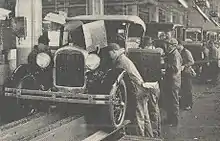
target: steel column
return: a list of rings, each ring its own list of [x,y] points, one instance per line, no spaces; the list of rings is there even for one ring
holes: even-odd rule
[[[88,15],[104,15],[104,0],[86,0],[86,9],[88,10],[86,10]]]

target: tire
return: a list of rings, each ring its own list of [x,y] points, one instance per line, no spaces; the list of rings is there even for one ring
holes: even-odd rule
[[[25,89],[36,90],[40,88],[38,84],[37,86],[37,83],[34,77],[30,75],[26,75],[28,76],[25,76],[19,81],[18,82],[16,85],[16,89],[17,88],[23,89],[21,88]]]
[[[127,107],[127,90],[126,85],[123,79],[122,78],[116,87],[112,86],[111,90],[107,93],[105,94],[115,96],[120,98],[118,99],[122,99],[123,105],[118,117],[114,113],[118,111],[115,110],[116,105],[113,103],[112,103],[108,105],[86,105],[86,109],[84,113],[85,119],[88,125],[89,124],[96,125],[103,130],[106,130],[110,128],[116,128],[120,127],[123,123],[125,118],[125,115]],[[124,92],[121,93],[121,96],[116,96],[120,93],[118,93],[120,90]]]
[[[40,87],[37,83],[35,79],[32,75],[27,75],[25,76],[21,79],[20,80],[16,85],[16,88],[23,89],[36,90],[40,89]],[[38,102],[37,101],[29,100],[17,99],[17,106],[20,107],[20,110],[19,110],[23,116],[24,113],[24,115],[28,114],[33,107],[32,108],[33,104],[32,106],[33,102],[34,104]]]
[[[127,88],[124,80],[123,79],[115,86],[117,87],[112,87],[111,91],[110,92],[110,96],[111,94],[114,98],[114,102],[109,105],[109,111],[110,121],[113,127],[116,128],[117,128],[122,125],[124,121],[127,108]]]
[[[15,120],[20,119],[27,115],[27,109],[24,108],[27,104],[27,100],[18,99],[14,97],[4,97],[4,103],[2,103],[7,109],[7,111],[4,107],[4,111],[0,113],[3,114],[3,120],[6,122],[10,122]],[[21,79],[16,81],[13,85],[11,85],[8,87],[17,88],[32,89],[36,89],[36,82],[34,78],[30,75],[27,75],[21,78]],[[26,105],[25,106],[21,106],[24,105]]]

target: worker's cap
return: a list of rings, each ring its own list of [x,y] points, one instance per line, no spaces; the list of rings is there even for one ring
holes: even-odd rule
[[[161,32],[159,35],[159,37],[164,36],[166,36],[165,32]]]
[[[174,38],[171,38],[165,41],[170,45],[174,45],[174,46],[178,45],[178,41]]]
[[[41,43],[47,45],[50,41],[51,40],[47,37],[49,36],[43,35],[41,35],[38,39],[38,43]]]
[[[109,54],[111,59],[115,61],[116,59],[117,61],[117,58],[125,52],[124,48],[121,48],[118,44],[114,43],[109,43],[107,49],[108,47]]]
[[[108,49],[111,50],[119,50],[121,47],[116,43],[109,43],[108,45]]]

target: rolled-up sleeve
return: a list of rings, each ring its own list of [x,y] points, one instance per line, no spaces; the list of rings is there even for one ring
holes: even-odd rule
[[[185,66],[190,66],[194,64],[194,60],[192,55],[190,51],[187,50],[186,53],[186,62]]]
[[[181,56],[177,54],[174,54],[174,55],[171,60],[170,58],[168,64],[168,69],[171,70],[173,71],[171,72],[177,73],[181,70],[182,60]]]

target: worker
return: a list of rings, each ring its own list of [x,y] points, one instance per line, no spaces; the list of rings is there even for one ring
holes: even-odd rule
[[[202,50],[203,56],[203,61],[206,61],[206,63],[202,63],[202,68],[200,77],[201,83],[206,83],[209,78],[207,77],[209,77],[208,72],[209,74],[208,70],[209,72],[209,64],[211,63],[208,62],[209,58],[209,50],[206,44],[206,42],[204,42],[203,45],[203,52]]]
[[[36,61],[36,57],[39,53],[43,52],[47,53],[52,59],[52,54],[49,48],[49,41],[50,41],[47,36],[47,34],[44,34],[40,36],[38,40],[38,45],[35,45],[33,51],[29,54],[28,58],[28,62],[31,66],[31,70],[32,68],[34,72],[37,67]],[[40,106],[41,105],[42,107],[42,103],[41,103],[34,101],[28,101],[30,102],[25,102],[28,104],[24,104],[23,107],[28,109],[26,110],[30,112],[27,114],[32,114],[36,112]],[[52,74],[49,69],[46,70],[45,69],[42,77],[38,76],[39,77],[44,80],[41,81],[43,82],[52,82]],[[45,85],[40,85],[40,89],[42,90],[46,90],[50,88],[52,88],[52,86],[47,84],[47,86]],[[53,66],[53,62],[54,61],[51,61],[50,66],[47,67],[51,67]],[[30,105],[26,107],[25,105]]]
[[[211,79],[211,83],[215,85],[217,84],[219,71],[219,66],[218,61],[219,63],[218,59],[219,61],[219,55],[217,47],[216,48],[212,35],[209,42],[208,40],[208,44],[207,46],[209,50],[209,58],[210,62],[209,67],[209,73],[211,78],[209,79]]]
[[[167,37],[165,32],[161,32],[159,35],[159,40],[166,40]]]
[[[144,36],[142,43],[143,41],[142,46],[142,48],[145,49],[155,49],[155,46],[153,44],[152,38],[148,36],[146,36],[145,38]]]
[[[180,98],[181,108],[182,108],[186,110],[190,110],[192,107],[193,102],[192,99],[192,81],[192,77],[196,75],[194,69],[193,71],[192,65],[194,64],[194,60],[190,51],[183,46],[181,41],[178,41],[177,49],[181,55],[183,61],[182,68],[182,74],[181,72],[182,77],[181,84],[181,88],[180,92],[181,100]]]
[[[164,83],[165,81],[164,87],[166,98],[166,103],[167,119],[167,123],[171,126],[176,126],[178,125],[179,109],[179,92],[181,85],[181,71],[182,59],[180,54],[177,49],[178,41],[174,38],[172,38],[167,41],[167,47],[165,51],[166,52],[165,67],[166,70],[164,78]]]
[[[44,34],[40,36],[38,40],[38,45],[35,45],[33,51],[29,54],[28,59],[28,63],[31,64],[35,64],[36,62],[36,55],[41,52],[46,52],[50,54],[51,54],[50,50],[49,49],[49,41],[50,41],[46,35],[47,34]]]
[[[164,32],[161,32],[159,35],[158,40],[155,40],[154,42],[154,46],[157,48],[162,48],[163,50],[164,51],[166,47],[166,42],[164,41],[168,40],[169,36]]]
[[[149,97],[148,106],[149,114],[151,122],[153,133],[154,137],[159,137],[161,133],[161,121],[159,105],[160,90],[159,85],[158,85],[153,88],[149,89]],[[161,56],[163,55],[163,49],[158,47],[159,48],[156,48],[153,46],[151,37],[146,36],[146,37],[143,38],[142,43],[142,48],[145,49],[151,49],[156,51],[160,53]],[[162,56],[161,59],[161,65],[163,62]]]
[[[150,120],[148,111],[148,107],[147,104],[149,99],[148,98],[147,94],[141,89],[144,82],[140,74],[135,66],[131,60],[125,56],[124,51],[123,49],[120,49],[120,47],[118,44],[114,43],[110,43],[108,46],[108,50],[111,61],[116,68],[120,68],[124,69],[127,73],[130,81],[131,83],[131,93],[135,98],[135,102],[134,100],[136,106],[134,106],[135,108],[135,118],[133,119],[131,119],[136,128],[136,135],[141,136],[153,137],[153,134]],[[128,111],[130,110],[134,110],[132,109],[128,109]]]

